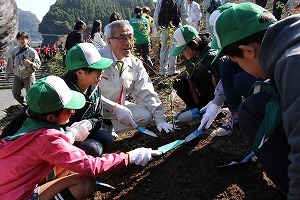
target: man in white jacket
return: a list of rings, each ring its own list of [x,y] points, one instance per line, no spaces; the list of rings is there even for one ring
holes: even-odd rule
[[[103,78],[100,83],[101,85],[104,104],[104,118],[111,119],[116,133],[119,133],[133,129],[138,125],[143,126],[149,126],[154,119],[158,130],[168,132],[173,131],[172,125],[166,122],[162,103],[159,98],[158,94],[154,90],[152,83],[140,59],[132,55],[131,51],[133,43],[133,29],[127,20],[118,20],[111,23],[107,30],[107,46],[100,51],[102,56],[112,59],[114,62],[110,67],[104,70]],[[125,101],[125,98],[130,92],[136,103]]]

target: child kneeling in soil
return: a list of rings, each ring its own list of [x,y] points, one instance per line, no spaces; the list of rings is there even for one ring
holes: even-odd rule
[[[72,145],[73,141],[82,141],[89,135],[89,128],[85,126],[78,126],[79,131],[72,131],[72,128],[65,132],[61,129],[60,125],[67,123],[76,110],[82,108],[85,104],[85,98],[81,93],[71,90],[61,78],[54,76],[49,76],[39,80],[28,90],[26,99],[29,107],[26,112],[15,118],[4,130],[1,136],[0,145],[0,199],[83,199],[91,197],[96,189],[95,178],[111,173],[124,167],[131,163],[145,166],[151,160],[153,156],[162,154],[160,152],[147,148],[140,148],[127,152],[129,153],[108,154],[102,157],[94,157],[86,155],[84,151]],[[75,174],[63,177],[49,182],[41,186],[37,186],[46,175],[52,171],[55,167],[60,167],[75,172]],[[17,130],[15,123],[22,124],[21,129]]]

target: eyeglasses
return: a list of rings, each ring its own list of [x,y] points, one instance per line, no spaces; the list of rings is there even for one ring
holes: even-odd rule
[[[111,37],[107,39],[116,39],[120,41],[121,42],[123,42],[127,40],[128,41],[129,39],[129,41],[133,40],[133,35],[122,35],[122,34],[118,37]]]

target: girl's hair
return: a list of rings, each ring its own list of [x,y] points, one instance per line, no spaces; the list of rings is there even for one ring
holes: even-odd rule
[[[0,134],[0,139],[4,138],[7,136],[11,136],[15,134],[22,126],[22,125],[29,116],[34,119],[42,121],[47,121],[47,116],[51,114],[55,115],[59,115],[63,109],[64,108],[48,113],[42,113],[44,114],[33,112],[29,107],[26,112],[23,112],[15,117],[12,121],[5,126],[3,130],[1,136]]]
[[[208,45],[211,41],[211,38],[209,33],[200,33],[199,32],[198,37],[196,37],[193,41],[197,42],[196,43],[196,44],[191,41],[186,45],[188,46],[192,49],[203,53],[203,51]]]
[[[102,24],[101,20],[96,20],[93,22],[93,26],[91,32],[91,37],[94,38],[94,34],[97,32],[100,32],[101,30]]]
[[[85,29],[86,27],[85,21],[84,23],[82,20],[78,20],[74,26],[74,30],[76,30]]]
[[[117,12],[113,12],[110,16],[109,23],[110,23],[117,20],[121,20],[122,19],[121,15]]]
[[[141,18],[142,14],[142,8],[138,6],[134,9],[134,14],[135,14],[137,18]]]
[[[148,6],[144,6],[142,9],[143,14],[144,13],[149,12],[151,12],[150,8]]]
[[[81,69],[82,70],[86,72],[88,74],[92,73],[92,72],[97,70],[86,67],[83,67],[85,68],[81,68],[76,70],[69,70],[66,74],[61,77],[67,84],[67,85],[71,83],[78,83],[78,78],[76,72]]]

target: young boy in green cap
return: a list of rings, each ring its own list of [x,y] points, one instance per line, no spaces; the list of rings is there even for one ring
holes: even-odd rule
[[[98,157],[108,152],[112,145],[113,141],[112,129],[107,124],[112,123],[109,121],[104,122],[103,115],[103,108],[101,94],[101,90],[99,82],[101,81],[104,69],[109,67],[114,62],[110,59],[102,57],[93,44],[89,43],[79,43],[72,47],[68,52],[65,60],[68,71],[62,78],[72,90],[82,93],[86,100],[85,105],[70,117],[69,123],[62,126],[67,129],[85,125],[86,127],[90,127],[89,136],[83,141],[75,142],[74,145],[84,150],[86,154]]]
[[[172,56],[176,56],[180,54],[184,55],[189,62],[186,66],[186,70],[174,79],[173,86],[177,94],[186,104],[186,108],[174,117],[176,119],[183,122],[187,122],[200,117],[198,110],[208,104],[214,97],[215,88],[220,88],[221,84],[218,84],[220,80],[220,66],[224,59],[220,59],[212,65],[211,62],[214,58],[216,54],[216,51],[212,51],[210,43],[212,39],[208,33],[199,33],[193,26],[187,25],[177,28],[173,35],[175,43],[175,47],[171,53]],[[218,90],[217,92],[220,96],[224,96]]]
[[[232,4],[218,16],[212,25],[214,28],[215,42],[217,42],[219,49],[218,56],[226,55],[233,61],[237,63],[247,72],[257,77],[270,79],[270,83],[266,83],[261,86],[262,90],[248,98],[240,105],[239,111],[239,119],[240,127],[242,131],[253,146],[254,151],[268,176],[281,191],[286,194],[288,199],[300,199],[300,192],[299,188],[300,184],[300,139],[299,132],[300,126],[298,122],[300,114],[298,110],[299,106],[300,82],[298,65],[300,61],[300,36],[299,32],[300,24],[300,15],[294,15],[277,22],[274,16],[268,11],[252,3],[242,3],[240,4]]]

